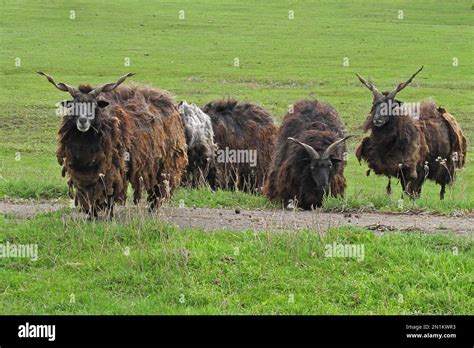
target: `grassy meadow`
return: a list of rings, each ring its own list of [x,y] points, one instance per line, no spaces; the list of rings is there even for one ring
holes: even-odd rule
[[[314,231],[288,232],[207,232],[196,230],[182,230],[142,218],[125,223],[94,223],[62,218],[60,212],[36,217],[33,221],[2,218],[0,236],[12,243],[29,244],[34,240],[39,246],[37,262],[26,259],[4,259],[0,276],[0,313],[57,314],[423,314],[470,314],[473,309],[472,270],[474,266],[474,251],[471,240],[448,234],[392,233],[383,236],[358,228],[337,228],[323,236]],[[326,244],[364,245],[363,258],[325,257]]]
[[[360,128],[370,108],[371,94],[355,77],[355,73],[372,78],[380,89],[391,89],[422,65],[426,68],[399,97],[406,102],[432,98],[456,116],[469,139],[474,137],[474,75],[472,10],[469,1],[361,1],[253,2],[183,1],[175,4],[171,2],[117,1],[112,11],[106,2],[73,1],[69,2],[49,2],[17,1],[3,3],[0,19],[2,39],[0,59],[2,77],[0,99],[0,196],[50,199],[65,196],[66,188],[55,159],[56,133],[59,121],[54,112],[54,104],[67,96],[34,72],[41,69],[61,81],[75,85],[85,82],[96,84],[111,81],[129,70],[138,74],[132,80],[170,90],[178,99],[203,104],[216,98],[230,97],[259,103],[272,112],[279,123],[291,103],[304,98],[317,98],[333,105],[340,113],[350,133],[357,136],[349,142],[350,154],[346,175],[348,180],[347,201],[338,203],[356,207],[373,204],[377,208],[397,210],[401,191],[397,185],[391,200],[384,193],[386,178],[366,177],[366,165],[359,166],[352,152],[362,136]],[[417,208],[444,212],[473,210],[474,206],[474,170],[469,161],[465,169],[458,173],[458,180],[444,202],[438,202],[439,187],[430,182],[425,185],[421,199],[415,203],[406,201],[404,206],[413,205]],[[204,195],[198,205],[205,205],[208,197]],[[456,58],[459,66],[452,66]],[[374,3],[379,10],[374,12]]]
[[[447,214],[465,214],[474,211],[474,167],[470,158],[443,202],[438,200],[439,186],[426,182],[420,200],[400,200],[401,190],[392,180],[393,196],[385,196],[386,178],[366,175],[367,165],[358,163],[353,153],[362,136],[361,126],[371,106],[372,94],[356,80],[356,73],[372,79],[381,90],[392,89],[423,65],[424,69],[397,98],[409,102],[432,98],[457,118],[469,141],[474,139],[474,40],[473,11],[471,1],[397,0],[337,1],[112,1],[0,1],[0,199],[66,200],[67,186],[55,157],[57,128],[60,121],[55,114],[55,104],[67,97],[34,72],[40,70],[52,75],[57,82],[98,84],[114,81],[126,72],[137,73],[129,82],[152,85],[172,92],[176,98],[201,105],[217,98],[231,98],[259,103],[273,114],[278,124],[292,103],[305,98],[315,98],[330,103],[337,109],[353,137],[348,143],[350,154],[345,173],[348,183],[345,199],[328,199],[326,209],[367,208],[391,211],[422,210]],[[39,261],[0,259],[0,313],[189,314],[394,314],[420,313],[461,314],[473,313],[472,273],[473,261],[472,240],[454,235],[426,235],[414,232],[376,235],[366,229],[346,228],[332,229],[325,237],[313,231],[279,233],[182,231],[145,217],[129,223],[73,221],[57,212],[23,220],[0,214],[0,242],[39,243]],[[264,197],[235,192],[203,190],[180,189],[173,198],[172,205],[182,200],[186,206],[264,208],[274,207]],[[365,260],[324,257],[324,245],[335,242],[364,244]]]

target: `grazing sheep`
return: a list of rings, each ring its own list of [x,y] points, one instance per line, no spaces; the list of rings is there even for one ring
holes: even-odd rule
[[[131,184],[134,192],[134,204],[140,200],[142,189],[147,191],[150,210],[154,209],[179,186],[181,176],[187,164],[187,158],[184,131],[180,117],[171,97],[167,92],[142,86],[119,86],[130,74],[123,76],[116,82],[93,88],[88,85],[81,85],[77,88],[61,83],[57,84],[50,75],[38,72],[61,91],[69,92],[74,100],[63,103],[67,111],[59,130],[59,147],[57,151],[57,159],[62,168],[63,177],[67,174],[70,195],[90,219],[97,217],[98,211],[106,210],[107,214],[112,218],[114,203],[125,203],[128,180]]]
[[[444,199],[446,185],[454,182],[456,168],[462,168],[465,163],[467,147],[466,140],[460,127],[456,120],[442,108],[437,106],[433,101],[424,101],[419,103],[409,104],[395,99],[396,94],[405,88],[423,68],[423,66],[405,82],[398,85],[393,91],[381,93],[372,83],[357,75],[359,79],[373,94],[373,101],[371,111],[364,125],[364,131],[371,131],[370,135],[364,138],[355,153],[360,163],[363,158],[368,164],[369,168],[379,175],[384,175],[388,177],[387,193],[391,192],[390,177],[399,178],[403,191],[413,198],[419,197],[423,183],[427,178],[441,185],[440,199]]]
[[[240,103],[235,100],[217,100],[209,103],[202,108],[203,112],[210,116],[214,133],[214,141],[218,146],[215,162],[215,171],[210,172],[207,179],[212,188],[235,189],[252,193],[258,193],[262,187],[270,164],[276,130],[272,116],[260,106],[249,103]]]
[[[280,129],[270,171],[265,184],[264,193],[270,200],[282,202],[285,207],[291,203],[306,210],[322,206],[324,196],[330,195],[343,197],[346,184],[344,173],[346,147],[343,142],[349,137],[344,137],[344,126],[336,110],[330,106],[315,100],[302,100],[295,104],[292,111],[287,113]]]
[[[215,158],[217,146],[214,142],[214,132],[212,126],[211,118],[198,107],[194,104],[188,104],[183,100],[178,106],[184,125],[187,145],[188,165],[186,172],[182,179],[182,184],[186,186],[197,187],[205,183],[209,175],[215,177]]]

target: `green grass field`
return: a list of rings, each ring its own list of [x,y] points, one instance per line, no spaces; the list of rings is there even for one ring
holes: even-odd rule
[[[372,79],[380,89],[390,89],[424,65],[424,70],[398,97],[406,102],[433,98],[458,119],[469,141],[474,138],[474,34],[471,1],[247,1],[205,1],[170,2],[126,1],[0,1],[0,198],[66,199],[66,184],[55,158],[56,134],[60,120],[54,113],[54,104],[67,97],[34,72],[39,69],[68,84],[109,82],[129,71],[137,73],[131,80],[171,91],[177,99],[203,104],[213,99],[232,97],[261,104],[280,122],[290,105],[303,98],[317,98],[336,107],[351,134],[357,135],[347,143],[351,152],[346,170],[348,185],[345,199],[328,199],[326,209],[370,207],[384,211],[423,210],[448,214],[472,213],[474,209],[474,169],[470,158],[443,202],[438,199],[439,186],[426,182],[420,200],[399,202],[401,192],[397,184],[391,198],[385,195],[386,178],[365,175],[368,166],[358,164],[353,151],[362,137],[361,126],[371,106],[371,93],[355,78],[355,72]],[[463,237],[409,233],[378,236],[363,229],[335,229],[323,238],[313,231],[277,234],[183,231],[145,219],[124,225],[113,222],[84,223],[64,220],[59,213],[18,220],[0,214],[0,241],[39,243],[41,258],[34,263],[24,260],[0,259],[0,313],[201,313],[205,314],[240,313],[384,314],[389,313],[472,313],[474,308],[472,288],[472,242]],[[172,205],[183,199],[185,206],[266,208],[273,206],[265,198],[232,192],[182,189],[174,196]],[[323,258],[321,246],[338,240],[365,244],[366,260]],[[127,245],[132,251],[127,258],[122,251]],[[239,256],[233,255],[235,246],[241,250]],[[75,303],[71,303],[69,294],[75,294]]]
[[[469,2],[414,1],[312,1],[297,3],[280,1],[270,4],[263,2],[182,2],[178,4],[119,1],[112,11],[106,2],[73,2],[54,2],[48,3],[24,2],[2,4],[2,43],[0,59],[2,78],[0,100],[0,196],[31,198],[57,198],[65,195],[66,189],[54,156],[58,118],[54,116],[54,104],[66,97],[34,72],[42,69],[59,80],[74,84],[85,82],[97,84],[112,80],[130,70],[138,74],[132,80],[170,90],[177,98],[203,104],[215,98],[230,97],[259,103],[271,111],[279,123],[290,104],[304,98],[317,98],[330,103],[339,111],[349,131],[358,136],[348,144],[351,151],[347,169],[348,187],[346,205],[358,207],[373,202],[376,208],[397,209],[401,190],[397,187],[392,200],[384,195],[385,178],[365,177],[366,165],[359,166],[352,152],[362,135],[360,127],[370,108],[371,94],[355,77],[356,72],[372,78],[381,89],[391,89],[422,65],[426,68],[399,97],[409,102],[433,97],[458,118],[469,140],[474,136],[474,76],[472,11]],[[473,210],[474,206],[474,170],[469,161],[465,170],[459,172],[458,181],[443,203],[438,200],[439,187],[430,182],[425,185],[421,199],[413,204],[418,208],[444,212]],[[234,58],[239,58],[240,67],[234,66]],[[75,19],[70,19],[70,11],[75,11]],[[293,11],[295,19],[289,19],[289,11]],[[179,19],[180,11],[184,11],[184,19]],[[398,19],[399,11],[403,11],[403,19]],[[347,57],[350,66],[342,66]],[[458,60],[458,66],[453,66],[453,58]],[[380,11],[373,10],[375,2]],[[127,58],[131,66],[124,66]],[[15,66],[19,58],[21,66]]]
[[[103,314],[392,314],[396,313],[469,314],[473,309],[472,272],[474,261],[472,244],[468,239],[450,235],[428,235],[395,233],[381,237],[360,229],[347,228],[335,229],[323,237],[313,231],[277,233],[183,231],[145,219],[137,219],[129,223],[92,223],[62,218],[59,213],[37,217],[32,222],[3,218],[1,234],[4,239],[20,244],[38,243],[40,257],[37,261],[5,259],[0,274],[0,313]],[[325,257],[325,246],[333,243],[364,245],[364,259]]]

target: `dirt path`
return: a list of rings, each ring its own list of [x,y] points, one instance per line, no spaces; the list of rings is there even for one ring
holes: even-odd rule
[[[166,208],[159,214],[164,220],[182,227],[203,228],[207,230],[227,229],[234,230],[293,230],[307,228],[323,231],[335,226],[350,225],[369,228],[380,232],[398,230],[419,230],[427,232],[446,231],[452,230],[458,233],[467,234],[474,232],[474,217],[465,218],[429,215],[390,214],[376,213],[352,213],[304,212],[300,211],[294,212],[279,210],[242,210],[238,213],[229,209],[192,209]]]
[[[294,230],[308,228],[323,231],[335,226],[348,225],[363,227],[380,232],[399,230],[419,230],[425,232],[446,232],[451,230],[461,234],[474,235],[474,216],[452,217],[428,214],[400,214],[367,212],[353,213],[305,212],[300,211],[296,212],[279,210],[256,210],[193,208],[182,208],[164,207],[155,215],[159,219],[183,228],[195,228],[209,231],[226,229],[231,230],[253,230],[257,231],[276,230]],[[40,213],[57,211],[66,207],[63,203],[49,202],[13,202],[0,200],[0,214],[6,214],[15,216],[19,218],[28,218]],[[118,207],[115,218],[125,220],[138,214],[149,215],[143,207]],[[73,213],[73,217],[82,218],[83,214]]]

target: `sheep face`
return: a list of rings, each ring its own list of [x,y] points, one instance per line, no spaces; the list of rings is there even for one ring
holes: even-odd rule
[[[389,99],[388,97],[384,97],[383,99],[379,100],[374,100],[374,103],[372,107],[372,113],[373,117],[372,120],[373,124],[377,127],[381,127],[388,123],[393,116],[398,116],[397,109],[399,109],[401,102],[393,99]]]
[[[315,183],[316,189],[321,190],[328,193],[330,184],[332,178],[335,174],[335,162],[340,162],[340,159],[332,158],[325,159],[312,159],[309,166],[310,171],[312,179]]]
[[[338,162],[343,160],[337,158],[332,154],[338,145],[345,141],[349,136],[344,137],[344,138],[337,140],[328,146],[321,155],[311,146],[294,138],[290,137],[288,139],[301,147],[305,151],[300,153],[309,158],[309,169],[313,183],[314,182],[316,190],[323,190],[326,194],[329,190],[330,183],[336,172],[335,168]],[[306,169],[302,172],[306,174]]]
[[[104,100],[97,100],[97,98],[88,94],[80,94],[71,101],[66,101],[62,103],[66,117],[72,117],[76,126],[78,131],[86,133],[91,127],[97,130],[100,125],[100,113],[97,109],[106,107],[109,103]]]

